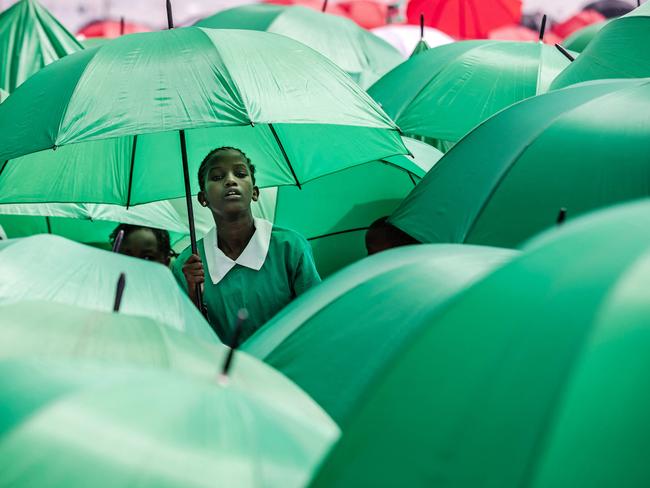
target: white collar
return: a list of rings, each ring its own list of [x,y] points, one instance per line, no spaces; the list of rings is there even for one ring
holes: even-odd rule
[[[212,228],[204,237],[204,247],[208,270],[213,284],[218,284],[236,264],[255,270],[260,270],[264,263],[269,249],[273,224],[267,220],[259,218],[254,218],[255,231],[249,242],[239,257],[235,261],[227,256],[218,248],[217,231],[216,227]]]

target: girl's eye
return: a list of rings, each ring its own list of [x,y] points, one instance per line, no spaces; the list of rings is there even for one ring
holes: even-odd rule
[[[237,175],[239,178],[245,178],[247,175],[247,173],[242,171],[243,172],[238,172]]]
[[[212,175],[211,179],[214,181],[216,181],[221,179],[224,177],[221,175]]]

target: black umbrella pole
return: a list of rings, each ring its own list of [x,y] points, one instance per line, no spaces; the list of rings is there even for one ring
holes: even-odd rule
[[[183,130],[179,130],[181,150],[185,192],[185,196],[188,215],[188,221],[190,234],[190,238],[192,254],[198,255],[198,250],[195,225],[193,211],[192,199],[190,183],[189,169],[185,131]],[[205,315],[202,298],[201,288],[200,285],[196,285],[195,292],[197,308]]]

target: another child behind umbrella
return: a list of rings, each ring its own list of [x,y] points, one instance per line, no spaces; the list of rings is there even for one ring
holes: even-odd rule
[[[174,254],[171,248],[169,233],[165,230],[152,228],[145,226],[126,224],[119,224],[110,235],[110,242],[114,245],[120,231],[124,231],[124,233],[121,244],[118,250],[119,253],[146,260],[158,262],[166,266],[169,266],[171,258]]]
[[[232,344],[238,311],[243,308],[248,311],[248,319],[240,336],[240,342],[244,340],[296,297],[321,281],[313,260],[311,248],[306,239],[294,231],[275,226],[269,221],[252,217],[251,203],[258,200],[259,191],[255,183],[255,168],[248,157],[240,150],[232,147],[221,147],[210,152],[201,163],[198,173],[200,191],[198,195],[199,203],[212,211],[216,226],[198,244],[199,255],[193,255],[188,247],[171,267],[178,281],[194,300],[196,285],[203,284],[203,298],[211,325],[224,343]]]

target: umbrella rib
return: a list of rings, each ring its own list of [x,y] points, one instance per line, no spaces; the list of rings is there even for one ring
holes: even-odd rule
[[[281,141],[272,123],[268,123],[269,127],[275,139],[275,140],[278,145],[287,164],[292,174],[298,189],[302,189],[300,182],[298,180],[297,176],[285,150]]]
[[[130,206],[131,201],[132,187],[134,168],[135,159],[138,136],[135,134],[133,141],[133,145],[132,149],[130,169],[128,186],[127,195],[126,209],[128,210]]]
[[[338,235],[355,232],[368,230],[370,228],[368,227],[362,227],[358,228],[348,229],[346,230],[329,233],[308,238],[307,240],[310,241],[319,239]]]
[[[4,171],[9,161],[10,160],[5,160],[1,168],[0,169],[0,175],[2,175],[3,171]]]

